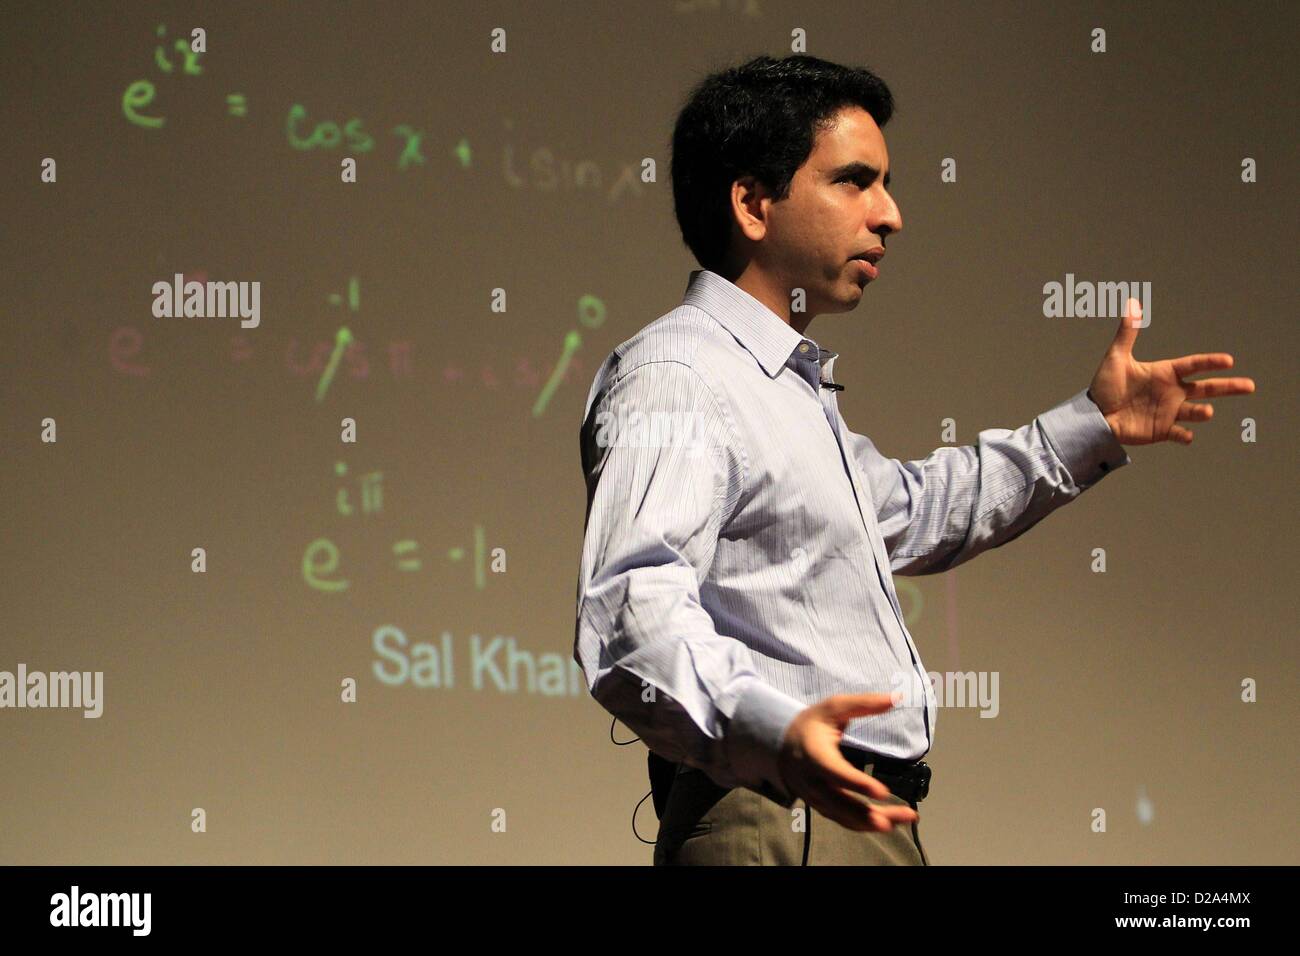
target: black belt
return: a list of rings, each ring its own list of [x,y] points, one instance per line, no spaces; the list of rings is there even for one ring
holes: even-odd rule
[[[869,765],[873,767],[869,774],[880,780],[894,793],[911,804],[918,804],[928,793],[932,769],[923,761],[910,762],[887,757],[840,743],[840,752],[853,765],[860,770]],[[649,775],[651,780],[656,817],[661,819],[666,808],[668,793],[678,772],[697,769],[672,763],[652,751],[647,751]]]
[[[923,760],[907,761],[880,755],[841,743],[840,752],[853,765],[884,783],[892,793],[911,804],[917,804],[928,795],[932,769]],[[866,766],[871,766],[871,770],[866,770]]]

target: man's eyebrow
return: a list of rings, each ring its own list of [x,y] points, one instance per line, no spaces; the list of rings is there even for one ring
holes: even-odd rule
[[[866,176],[872,181],[879,175],[879,169],[867,163],[859,161],[853,161],[837,167],[831,170],[828,175],[832,181],[851,176],[855,177]],[[886,173],[883,182],[886,187],[890,185],[891,173]]]

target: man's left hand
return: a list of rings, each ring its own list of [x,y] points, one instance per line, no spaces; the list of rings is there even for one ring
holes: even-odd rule
[[[1204,371],[1232,368],[1234,358],[1228,353],[1201,353],[1152,362],[1140,362],[1131,354],[1141,321],[1141,306],[1137,299],[1129,298],[1118,331],[1091,383],[1089,394],[1102,413],[1120,444],[1148,444],[1169,440],[1189,445],[1193,439],[1193,431],[1175,422],[1203,422],[1213,417],[1211,403],[1190,400],[1255,392],[1255,384],[1251,378],[1210,378],[1189,382],[1182,381],[1183,377]]]

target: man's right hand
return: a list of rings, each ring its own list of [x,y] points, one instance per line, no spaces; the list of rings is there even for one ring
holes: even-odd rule
[[[855,767],[844,758],[839,749],[843,731],[851,719],[861,716],[882,713],[894,707],[894,698],[889,694],[834,694],[797,714],[786,731],[778,759],[778,768],[787,792],[848,829],[859,831],[888,831],[897,823],[910,823],[919,819],[919,814],[908,805],[875,806],[858,797],[859,792],[881,801],[891,793],[883,783]]]

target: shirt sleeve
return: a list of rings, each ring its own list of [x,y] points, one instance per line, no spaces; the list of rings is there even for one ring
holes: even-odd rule
[[[924,459],[904,462],[882,456],[869,438],[848,431],[850,449],[869,483],[892,572],[905,576],[943,572],[1018,537],[1052,511],[1063,506],[1111,472],[1132,462],[1086,389],[1038,416],[1033,422],[1015,430],[992,428],[980,431],[975,445],[939,448]]]
[[[721,786],[750,788],[787,807],[794,803],[778,773],[777,756],[787,727],[804,704],[764,682],[756,671],[747,644],[719,632],[700,599],[700,587],[712,565],[719,535],[740,500],[747,460],[730,418],[698,371],[681,362],[663,361],[642,364],[620,376],[602,396],[594,388],[580,438],[589,502],[578,586],[574,659],[582,666],[590,694],[662,757],[702,769]],[[652,424],[670,422],[669,432]]]

